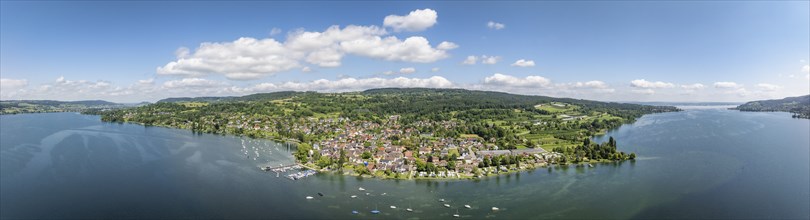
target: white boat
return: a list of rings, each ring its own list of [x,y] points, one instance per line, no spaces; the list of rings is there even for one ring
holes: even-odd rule
[[[500,209],[497,207],[492,207],[491,210],[493,211],[497,211]]]
[[[393,206],[390,206],[391,209],[396,209],[398,207],[391,205]]]
[[[370,195],[370,193],[366,193],[366,195]]]
[[[306,199],[310,200],[314,198],[315,197],[309,196],[307,196]]]
[[[380,195],[387,195],[387,193],[383,193]]]
[[[595,167],[591,164],[588,164],[590,168],[591,167]]]
[[[445,207],[450,208],[450,205],[448,204],[444,204]]]
[[[361,187],[357,190],[364,191],[365,191],[365,189]]]
[[[471,209],[471,206],[469,205],[464,205],[465,208],[470,209]]]
[[[443,199],[439,199],[440,202],[443,202],[446,201],[442,198]]]
[[[453,214],[453,217],[459,218],[460,216],[458,213],[458,208],[456,211],[456,214]]]
[[[351,198],[356,198],[358,196],[354,195],[351,195]]]
[[[409,208],[407,208],[406,211],[411,212],[413,212],[413,209]]]

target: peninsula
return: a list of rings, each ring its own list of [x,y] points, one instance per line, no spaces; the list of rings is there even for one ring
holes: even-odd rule
[[[753,101],[740,105],[732,109],[743,111],[775,111],[788,112],[792,113],[792,117],[797,118],[806,118],[810,119],[810,95],[803,96],[793,97],[788,97],[783,99],[773,100],[767,100]]]
[[[101,115],[101,120],[109,122],[129,122],[186,129],[202,133],[230,134],[298,143],[295,157],[300,164],[320,170],[336,171],[344,174],[406,179],[433,178],[475,178],[554,164],[584,163],[633,160],[636,154],[617,151],[617,142],[611,137],[607,143],[592,143],[590,137],[630,122],[645,114],[678,111],[676,107],[601,102],[575,99],[520,95],[497,92],[456,89],[391,88],[341,93],[292,92],[265,93],[238,97],[171,98],[140,107],[87,112]]]

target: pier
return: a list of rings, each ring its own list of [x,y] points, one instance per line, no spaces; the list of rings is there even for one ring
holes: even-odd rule
[[[286,172],[290,170],[299,169],[304,168],[300,165],[296,164],[289,165],[285,165],[279,164],[279,166],[275,167],[268,166],[266,167],[262,167],[261,170],[266,171],[271,171],[279,173],[280,172]]]
[[[287,179],[295,180],[307,177],[313,175],[318,172],[314,170],[307,170],[308,167],[305,167],[299,164],[286,165],[280,164],[276,167],[267,166],[260,169],[263,171],[271,171],[276,173],[276,177],[280,177],[280,173],[284,173],[293,170],[299,170],[303,169],[305,170],[291,174],[287,175]]]

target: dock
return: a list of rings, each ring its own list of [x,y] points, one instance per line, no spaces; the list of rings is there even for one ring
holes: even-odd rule
[[[271,166],[261,167],[261,171],[271,171],[276,173],[276,177],[280,177],[280,173],[285,173],[292,170],[304,170],[292,174],[286,175],[288,179],[296,180],[307,177],[313,175],[317,173],[315,170],[307,169],[308,167],[303,166],[299,164],[285,165],[279,163],[279,166],[273,167]]]
[[[280,164],[279,166],[275,167],[268,166],[266,167],[262,167],[261,170],[264,171],[271,171],[279,173],[280,172],[286,172],[290,170],[300,169],[303,168],[301,165],[296,164],[288,165],[284,165]]]

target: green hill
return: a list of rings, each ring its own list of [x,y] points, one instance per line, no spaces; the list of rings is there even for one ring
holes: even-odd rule
[[[744,111],[775,111],[790,112],[794,114],[793,117],[802,118],[810,118],[810,95],[804,95],[806,96],[792,97],[788,97],[783,99],[773,100],[766,100],[754,101],[748,102],[739,106],[733,109]]]

